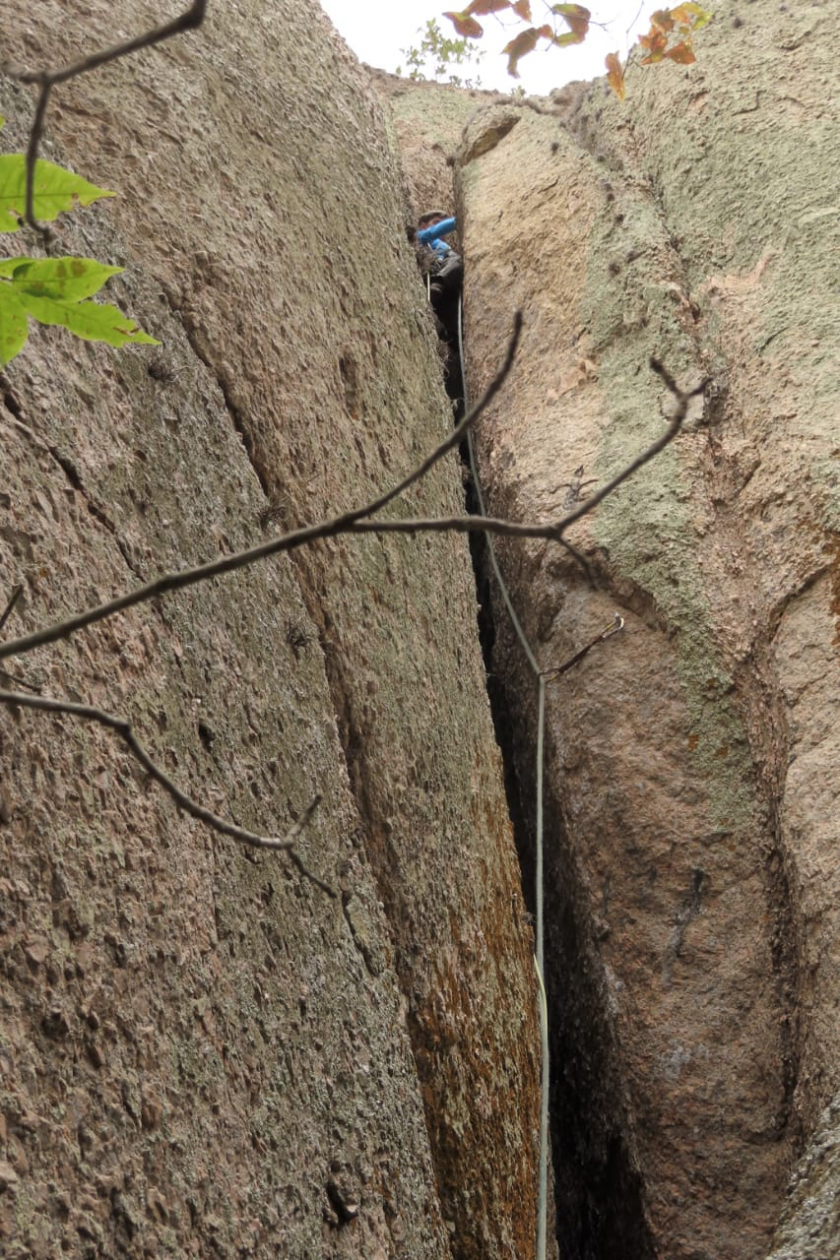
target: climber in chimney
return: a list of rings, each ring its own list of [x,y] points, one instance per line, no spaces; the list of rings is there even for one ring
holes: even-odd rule
[[[456,299],[460,291],[463,274],[463,266],[461,258],[443,238],[455,230],[457,223],[455,217],[448,217],[442,210],[432,210],[419,217],[415,240],[422,251],[421,267],[430,277],[430,298],[436,313],[440,316],[441,309],[449,305],[452,299]]]
[[[421,216],[416,229],[409,229],[409,238],[413,240],[417,254],[419,267],[426,280],[431,305],[438,322],[442,344],[445,348],[445,372],[447,392],[456,404],[460,404],[462,391],[460,382],[458,336],[458,310],[463,274],[463,264],[460,256],[443,238],[456,229],[456,219],[439,210],[432,210]]]

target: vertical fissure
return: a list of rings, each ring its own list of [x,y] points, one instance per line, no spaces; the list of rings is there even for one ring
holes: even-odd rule
[[[548,1006],[549,1054],[552,1069],[549,1110],[555,1212],[554,1231],[562,1256],[574,1260],[624,1260],[629,1253],[639,1260],[653,1260],[654,1250],[645,1210],[643,1181],[626,1138],[629,1128],[622,1118],[622,1088],[615,1062],[600,963],[583,893],[574,896],[581,885],[563,822],[562,807],[549,783],[545,783],[542,807],[545,855],[543,877],[545,935],[543,972]],[[486,536],[470,533],[470,548],[476,586],[477,626],[496,741],[502,754],[504,784],[521,874],[525,904],[532,920],[537,912],[537,771],[533,754],[538,726],[536,710],[537,686],[503,604]],[[461,449],[467,513],[478,515],[482,508],[467,449]],[[496,666],[497,659],[522,660],[513,683]]]

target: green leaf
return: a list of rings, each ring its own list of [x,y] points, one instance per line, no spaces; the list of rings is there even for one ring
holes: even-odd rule
[[[41,323],[49,325],[62,325],[84,340],[102,341],[117,347],[129,344],[161,344],[157,340],[142,331],[133,320],[126,316],[116,306],[89,301],[77,302],[56,300],[48,297],[38,297],[22,291],[19,298],[27,312]]]
[[[563,34],[553,36],[552,41],[556,46],[564,47],[582,43],[585,37],[573,31],[570,31]]]
[[[20,259],[13,273],[15,285],[35,296],[42,296],[75,303],[96,294],[111,276],[121,273],[124,268],[105,265],[93,259],[66,256],[61,258],[39,259]]]
[[[54,259],[36,259],[25,257],[0,259],[0,367],[5,366],[21,349],[27,340],[27,315],[46,325],[61,325],[83,339],[101,341],[116,346],[135,344],[160,344],[114,306],[86,300],[99,291],[108,278],[124,269],[106,265],[91,259],[68,256]]]
[[[84,207],[101,198],[115,196],[113,192],[93,185],[81,177],[50,162],[39,160],[36,164],[33,194],[34,212],[39,221],[53,221],[62,211],[71,210],[76,200]],[[26,160],[23,154],[0,155],[0,232],[13,232],[18,230],[25,211],[26,187]]]
[[[0,288],[0,367],[5,367],[19,352],[25,344],[28,335],[27,316],[19,297],[10,285],[2,284]]]

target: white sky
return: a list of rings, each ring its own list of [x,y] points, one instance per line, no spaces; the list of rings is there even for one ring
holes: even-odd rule
[[[605,73],[604,60],[607,53],[619,51],[623,60],[636,34],[648,31],[650,14],[663,6],[663,0],[588,0],[593,20],[584,44],[565,47],[538,48],[519,62],[520,80],[513,79],[506,73],[507,59],[500,50],[519,30],[525,29],[524,24],[502,13],[503,27],[494,15],[478,18],[486,34],[475,46],[487,50],[477,70],[482,87],[509,91],[520,83],[528,93],[543,95],[569,81],[596,77]],[[458,37],[450,20],[442,17],[446,0],[320,0],[321,5],[357,56],[369,64],[389,71],[406,62],[401,50],[420,43],[419,31],[431,17],[436,19],[444,35]],[[540,7],[544,0],[531,0],[535,25],[541,25]],[[449,0],[448,11],[466,7],[467,0]],[[456,67],[454,72],[471,78],[471,70]],[[593,25],[597,20],[606,30]],[[566,29],[560,18],[557,25]]]

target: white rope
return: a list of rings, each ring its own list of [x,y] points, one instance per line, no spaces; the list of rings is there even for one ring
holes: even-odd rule
[[[537,1209],[537,1239],[536,1260],[545,1260],[547,1241],[548,1190],[549,1099],[550,1074],[547,1001],[544,983],[544,840],[543,814],[545,698],[545,680],[514,607],[506,584],[502,576],[491,534],[485,533],[491,565],[511,621],[529,664],[538,682],[537,754],[536,759],[536,813],[535,966],[538,980],[541,1052],[542,1067],[541,1074],[540,1137]],[[472,433],[468,429],[467,438],[470,467],[480,514],[487,515],[476,461]],[[463,348],[463,320],[462,301],[459,294],[458,315],[458,347],[465,410],[469,408]]]

